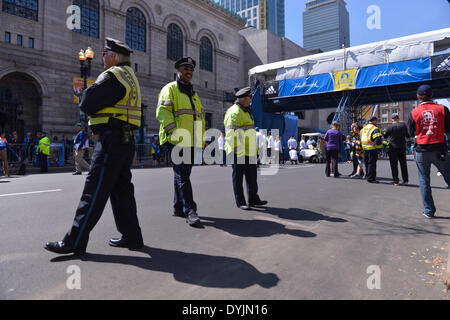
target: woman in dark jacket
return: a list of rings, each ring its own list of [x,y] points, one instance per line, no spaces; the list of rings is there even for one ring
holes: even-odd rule
[[[328,130],[324,138],[327,143],[326,150],[326,168],[325,173],[328,178],[330,175],[330,169],[331,161],[333,161],[333,167],[334,177],[337,178],[341,175],[338,170],[339,153],[341,144],[345,139],[344,135],[340,131],[340,124],[335,121],[332,124],[332,129]]]

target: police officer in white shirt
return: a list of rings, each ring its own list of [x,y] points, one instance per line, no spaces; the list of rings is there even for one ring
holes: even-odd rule
[[[226,159],[225,144],[226,140],[225,139],[223,131],[218,139],[219,151],[221,154],[221,162],[220,166],[222,167],[226,167]]]
[[[295,138],[293,137],[295,136],[291,136],[291,137],[288,141],[288,147],[291,151],[292,149],[296,150],[298,146],[298,144]]]
[[[300,149],[302,150],[307,149],[307,145],[304,137],[302,137],[300,144]]]

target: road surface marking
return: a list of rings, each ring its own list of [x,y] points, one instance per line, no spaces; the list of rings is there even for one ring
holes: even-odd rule
[[[45,193],[60,192],[63,190],[61,189],[55,189],[57,190],[52,190],[36,191],[30,192],[18,193],[6,194],[0,195],[0,197],[16,196],[23,195],[38,194]]]

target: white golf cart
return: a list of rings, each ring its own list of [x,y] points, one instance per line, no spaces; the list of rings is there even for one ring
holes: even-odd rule
[[[323,139],[325,134],[317,133],[308,133],[306,134],[302,134],[302,138],[305,138],[305,142],[307,142],[311,136],[314,138],[315,142],[314,144],[310,145],[308,149],[301,149],[300,154],[304,161],[308,161],[310,163],[325,163],[325,152],[324,147],[326,146],[326,142]]]

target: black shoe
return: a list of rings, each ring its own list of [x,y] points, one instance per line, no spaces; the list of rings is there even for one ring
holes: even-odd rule
[[[186,223],[187,223],[191,226],[197,227],[201,227],[202,226],[200,220],[199,216],[198,215],[195,211],[191,211],[188,215],[187,220],[186,218]]]
[[[127,248],[132,249],[139,249],[143,247],[144,245],[142,242],[134,243],[129,242],[126,240],[122,238],[118,239],[112,239],[109,241],[109,245],[113,247]]]
[[[368,183],[370,183],[379,184],[380,182],[378,180],[370,181],[368,179]]]
[[[82,173],[80,172],[75,172],[71,175],[82,175]]]
[[[45,249],[54,253],[61,254],[68,254],[72,253],[75,255],[81,255],[85,254],[86,250],[75,250],[64,243],[64,241],[59,241],[61,242],[48,242],[44,247]]]
[[[251,207],[260,206],[264,206],[268,204],[268,201],[263,200],[259,200],[257,201],[248,205]]]
[[[247,205],[242,205],[238,206],[239,209],[247,211],[252,209],[251,208],[251,207]]]

